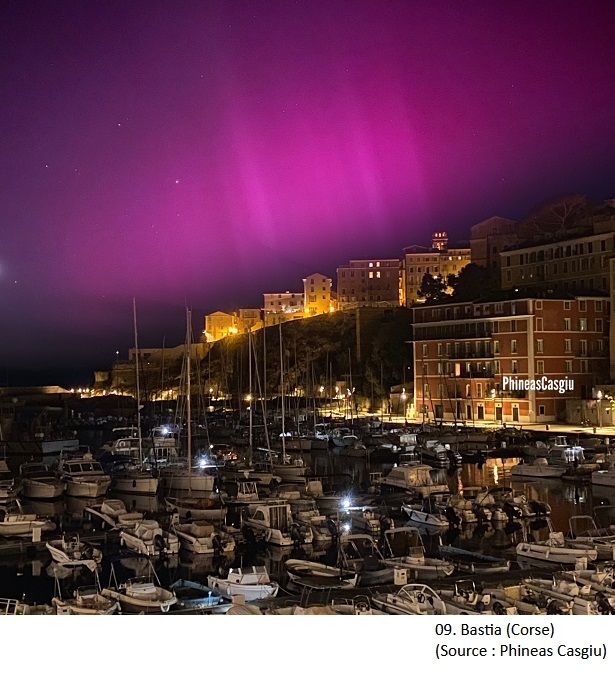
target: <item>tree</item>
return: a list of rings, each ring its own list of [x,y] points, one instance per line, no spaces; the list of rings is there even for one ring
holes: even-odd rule
[[[549,236],[555,238],[565,236],[568,230],[574,227],[577,223],[587,212],[590,206],[585,196],[578,194],[568,194],[545,201],[533,208],[519,224],[519,230],[522,236],[530,238]]]
[[[423,276],[420,288],[417,293],[419,297],[425,299],[425,304],[432,304],[441,302],[448,296],[447,292],[448,286],[446,281],[443,277],[433,276],[429,273],[427,273]]]
[[[470,263],[463,268],[457,275],[449,275],[448,280],[448,284],[453,290],[452,299],[458,301],[472,301],[488,294],[498,288],[498,282],[492,271],[476,264]]]

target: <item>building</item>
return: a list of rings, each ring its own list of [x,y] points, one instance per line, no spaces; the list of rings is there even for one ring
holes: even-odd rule
[[[264,299],[264,305],[265,325],[277,324],[284,321],[304,317],[304,294],[301,292],[293,292],[287,291],[283,293],[266,293],[263,295]]]
[[[261,309],[257,308],[239,308],[236,313],[237,317],[237,325],[239,333],[245,333],[262,328],[263,324],[261,315],[262,313]]]
[[[429,273],[433,276],[446,278],[450,275],[457,275],[471,260],[471,248],[463,247],[448,248],[448,234],[444,232],[435,232],[432,236],[432,247],[412,246],[405,248],[402,263],[402,302],[409,307],[423,301],[418,295],[424,275]]]
[[[346,265],[337,268],[337,296],[338,306],[340,310],[362,306],[384,307],[400,305],[400,261],[396,259],[373,259],[369,260],[352,260]]]
[[[217,341],[228,336],[238,333],[237,316],[234,314],[221,311],[217,311],[205,316],[205,325],[204,327],[206,340],[209,342]]]
[[[472,226],[470,243],[471,257],[472,263],[490,269],[499,270],[500,264],[500,252],[504,249],[519,243],[516,220],[495,216]]]
[[[567,400],[589,398],[593,387],[604,382],[608,369],[609,301],[601,297],[578,296],[554,299],[521,298],[489,302],[469,302],[414,308],[414,407],[417,417],[425,420],[509,422],[519,424],[560,420],[565,417]],[[556,390],[531,389],[533,381],[541,381],[546,386],[556,386],[555,381],[572,388],[563,390],[564,385],[559,383]]]
[[[334,310],[332,296],[332,279],[320,273],[314,273],[303,279],[304,293],[303,303],[304,309],[304,315],[307,317],[328,313]]]

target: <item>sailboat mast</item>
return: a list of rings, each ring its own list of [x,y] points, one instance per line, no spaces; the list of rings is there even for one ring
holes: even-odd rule
[[[186,337],[186,403],[187,429],[187,445],[188,463],[189,485],[189,489],[191,489],[192,454],[192,441],[191,418],[191,311],[187,307],[186,312],[186,328],[187,332]]]
[[[280,362],[281,399],[282,430],[282,448],[283,462],[286,463],[286,448],[285,425],[284,383],[284,367],[283,358],[282,335],[282,325],[280,321],[279,326],[279,340]]]
[[[140,403],[140,384],[139,361],[138,335],[137,328],[136,298],[133,297],[133,318],[136,366],[135,371],[136,380],[137,426],[138,438],[139,460],[141,464],[143,462],[142,447],[141,414],[140,413],[141,408]]]
[[[252,334],[250,330],[248,333],[248,345],[249,367],[249,394],[248,396],[249,404],[249,465],[252,465],[253,447],[253,397],[252,374]]]

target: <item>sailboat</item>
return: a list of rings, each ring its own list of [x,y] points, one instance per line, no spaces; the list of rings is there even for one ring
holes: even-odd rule
[[[165,488],[178,491],[188,492],[188,496],[179,498],[171,497],[166,498],[167,507],[176,508],[181,514],[181,509],[186,509],[192,512],[199,510],[222,510],[223,506],[218,496],[214,495],[217,479],[216,469],[205,466],[194,468],[192,464],[192,429],[191,406],[191,342],[192,334],[191,311],[186,309],[186,353],[185,360],[186,382],[186,410],[187,432],[187,465],[166,468],[162,470],[163,480]],[[217,506],[212,507],[212,502]]]
[[[282,329],[282,324],[279,322],[279,341],[280,363],[281,412],[281,439],[282,451],[281,462],[277,464],[273,464],[273,473],[281,478],[284,482],[299,483],[305,483],[306,477],[309,473],[309,467],[305,465],[303,459],[290,460],[287,455],[286,448],[285,413],[285,392],[284,371],[283,352]]]
[[[124,464],[121,469],[112,474],[112,489],[117,492],[145,495],[154,495],[157,491],[159,482],[157,477],[143,468],[143,453],[142,438],[140,392],[139,359],[140,355],[138,344],[136,301],[133,297],[133,321],[134,327],[136,394],[137,412],[137,440],[138,456]],[[127,437],[128,442],[130,447],[131,438]]]

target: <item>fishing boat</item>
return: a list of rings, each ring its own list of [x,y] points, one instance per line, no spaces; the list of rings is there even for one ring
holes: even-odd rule
[[[149,577],[135,577],[116,587],[109,587],[102,590],[102,596],[120,603],[121,611],[126,613],[147,614],[162,612],[167,613],[173,605],[177,604],[177,598],[173,592],[160,586],[158,582]]]
[[[231,596],[243,596],[247,602],[276,596],[280,587],[275,581],[271,581],[265,567],[263,566],[250,566],[252,567],[230,569],[227,577],[223,578],[208,576],[208,585],[213,589],[217,589],[222,595]]]
[[[394,594],[390,592],[377,594],[372,597],[372,602],[387,614],[402,615],[442,615],[447,614],[446,606],[444,602],[432,588],[423,584],[407,584]]]
[[[100,463],[96,461],[88,453],[82,458],[76,458],[63,461],[60,465],[60,478],[66,483],[66,495],[74,497],[82,497],[93,498],[104,496],[110,488],[111,482],[111,477],[105,473]]]
[[[70,537],[64,535],[63,537],[55,540],[47,541],[46,547],[55,562],[61,566],[75,568],[73,567],[86,566],[91,572],[95,572],[102,559],[102,552],[94,546],[80,540],[78,535]]]
[[[538,479],[549,478],[561,478],[566,472],[566,466],[550,465],[546,457],[538,457],[530,463],[520,463],[512,467],[510,472],[511,478],[534,478]]]
[[[419,530],[412,527],[390,528],[384,532],[383,548],[384,564],[399,568],[406,568],[418,580],[438,579],[450,576],[456,568],[451,562],[441,559],[425,557],[425,550]]]
[[[375,508],[367,507],[352,507],[347,510],[350,515],[353,530],[357,532],[366,533],[375,537],[379,536],[381,531],[381,516]]]
[[[195,554],[231,554],[235,549],[235,540],[229,535],[215,528],[211,523],[203,521],[191,521],[193,522],[182,524],[176,524],[171,528],[179,540],[181,548]]]
[[[159,523],[154,520],[144,519],[136,523],[135,527],[121,530],[120,535],[120,544],[137,553],[148,556],[156,556],[162,554],[175,554],[179,553],[179,541],[177,535],[169,531],[163,530]]]
[[[40,462],[35,463],[24,463],[20,468],[22,496],[26,498],[46,500],[52,500],[61,497],[64,493],[66,486],[65,482],[56,477],[54,473],[50,470],[49,466]]]
[[[231,599],[227,596],[221,595],[219,591],[208,586],[192,581],[183,579],[179,579],[169,587],[175,594],[177,598],[177,607],[181,609],[204,613],[221,614],[226,613],[233,604]]]
[[[291,508],[286,500],[273,500],[265,503],[256,503],[248,506],[248,511],[243,520],[244,526],[252,531],[255,537],[262,538],[269,544],[281,546],[291,546],[297,544],[311,544],[313,540],[313,534],[311,528],[303,524],[293,521]]]
[[[64,598],[57,596],[52,599],[52,604],[55,608],[58,615],[109,615],[118,613],[120,607],[118,601],[102,594],[97,586],[90,586],[86,587],[80,587],[76,589],[72,598]]]
[[[543,563],[569,565],[575,565],[581,562],[595,561],[598,557],[598,553],[595,548],[576,548],[571,546],[566,540],[562,532],[555,532],[550,530],[548,539],[540,542],[522,542],[517,545],[516,550],[517,558],[527,562],[536,561]]]

